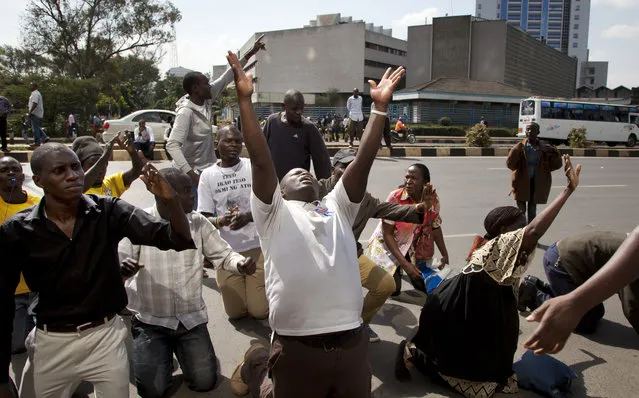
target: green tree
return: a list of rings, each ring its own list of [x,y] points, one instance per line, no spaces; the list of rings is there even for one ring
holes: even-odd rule
[[[43,56],[54,73],[83,79],[95,77],[100,74],[112,58],[136,51],[144,58],[153,58],[152,50],[157,49],[159,45],[172,41],[174,37],[172,28],[181,18],[180,12],[170,1],[152,0],[29,0],[26,11],[26,17],[23,21],[24,49]]]

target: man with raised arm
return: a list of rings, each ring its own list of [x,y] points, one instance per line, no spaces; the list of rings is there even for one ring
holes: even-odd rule
[[[252,76],[245,74],[236,55],[230,52],[227,58],[233,69],[245,141],[251,160],[253,181],[251,201],[252,212],[265,257],[266,290],[270,309],[269,323],[274,332],[269,360],[273,394],[279,398],[311,396],[355,397],[370,397],[371,377],[368,350],[368,337],[361,319],[362,300],[356,248],[352,227],[366,190],[368,176],[381,140],[385,114],[394,89],[404,73],[402,66],[392,73],[389,68],[378,85],[371,80],[371,97],[376,103],[376,113],[372,114],[357,155],[333,190],[320,202],[318,181],[305,169],[292,169],[279,183],[265,136],[261,133],[251,101],[253,90]],[[255,366],[239,366],[234,375],[234,392],[247,394],[250,382],[255,395],[259,390],[266,372],[261,361]],[[263,346],[249,349],[252,353],[264,353]],[[261,396],[266,396],[269,388],[262,388]]]

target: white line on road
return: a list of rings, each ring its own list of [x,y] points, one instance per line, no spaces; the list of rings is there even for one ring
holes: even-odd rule
[[[620,188],[627,187],[627,185],[579,185],[579,188]],[[553,189],[561,189],[565,188],[565,186],[552,186]]]
[[[446,238],[456,238],[469,237],[473,237],[477,235],[477,234],[472,233],[474,234],[461,234],[447,235],[443,236]]]

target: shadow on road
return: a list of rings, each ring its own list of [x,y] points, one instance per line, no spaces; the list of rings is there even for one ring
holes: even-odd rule
[[[219,287],[215,278],[211,277],[203,279],[203,285],[221,294]]]
[[[248,317],[237,320],[229,320],[229,322],[236,330],[245,335],[253,338],[259,340],[259,342],[265,344],[269,346],[271,332],[272,332],[267,320],[256,320]]]
[[[581,335],[585,338],[603,345],[616,347],[626,349],[630,349],[639,350],[639,336],[633,328],[607,319],[602,319],[598,324],[596,333],[588,335]]]
[[[584,371],[595,366],[600,365],[607,362],[602,358],[598,357],[590,352],[583,349],[580,349],[583,353],[591,357],[592,359],[574,364],[569,367],[577,374],[578,378],[572,382],[571,391],[572,396],[577,397],[583,397],[600,398],[598,397],[594,397],[588,394],[584,383],[584,379],[583,375]]]

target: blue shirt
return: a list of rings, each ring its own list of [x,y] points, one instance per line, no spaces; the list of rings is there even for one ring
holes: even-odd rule
[[[530,179],[535,177],[535,176],[538,165],[541,155],[541,150],[539,145],[531,145],[528,141],[525,146],[527,163],[528,170]]]

